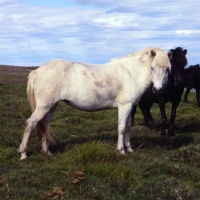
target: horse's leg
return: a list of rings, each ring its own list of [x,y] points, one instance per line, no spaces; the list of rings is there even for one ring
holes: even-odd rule
[[[200,107],[200,89],[198,88],[196,88],[196,96],[197,102],[197,106]]]
[[[170,136],[175,136],[174,129],[174,123],[176,115],[176,110],[180,102],[180,99],[177,101],[172,102],[172,106],[170,120],[169,135]]]
[[[153,121],[153,118],[150,111],[150,107],[148,110],[148,111],[147,115],[148,113],[148,117],[149,121]]]
[[[127,152],[133,152],[132,147],[131,149],[130,138],[130,133],[132,122],[131,124],[132,120],[131,117],[132,119],[132,113],[130,112],[127,119],[125,131],[124,143],[125,149]]]
[[[47,136],[50,134],[48,127],[48,123],[49,124],[53,114],[57,105],[56,103],[56,105],[52,107],[44,117],[43,119],[38,122],[37,127],[38,136],[40,141],[41,141],[41,145],[42,149],[40,150],[44,153],[48,153],[47,154],[51,155],[51,152],[49,151],[48,140]],[[42,131],[42,133],[43,134],[39,134],[39,131]],[[50,140],[49,142],[51,142]],[[42,127],[42,130],[41,129]]]
[[[19,153],[21,153],[21,158],[19,159],[25,159],[27,157],[26,152],[27,147],[29,138],[30,138],[30,135],[33,128],[35,127],[39,120],[41,120],[45,115],[48,111],[47,107],[36,107],[36,108],[29,119],[27,120],[24,132],[22,141],[18,150]]]
[[[136,118],[134,118],[136,111],[136,109],[137,105],[136,105],[134,106],[133,107],[131,113],[131,126],[134,126],[134,119]]]
[[[127,120],[130,113],[131,112],[132,104],[128,104],[124,105],[118,106],[118,137],[117,150],[122,154],[126,153],[125,152],[124,145],[125,139],[125,135]]]
[[[149,121],[152,121],[153,119],[150,112],[150,108],[152,107],[153,103],[154,102],[145,102],[147,103],[143,102],[139,102],[139,106],[142,112],[144,118],[144,122],[145,126],[149,128]]]
[[[165,110],[165,102],[163,98],[161,97],[163,96],[160,96],[159,101],[159,105],[161,116],[162,125],[161,128],[161,134],[162,136],[166,136],[166,130],[165,132],[166,126],[167,118]]]
[[[187,98],[191,88],[187,87],[185,93],[184,98],[184,102],[187,102]]]
[[[198,105],[200,108],[200,88],[198,88]]]

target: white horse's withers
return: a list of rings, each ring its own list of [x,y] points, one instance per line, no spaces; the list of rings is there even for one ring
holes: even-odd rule
[[[147,48],[137,52],[135,52],[121,58],[117,58],[112,60],[108,63],[100,65],[94,65],[62,60],[54,60],[46,63],[36,70],[30,72],[27,87],[27,93],[30,105],[33,113],[27,121],[22,141],[18,150],[21,155],[21,160],[27,157],[26,152],[28,141],[32,130],[37,124],[37,131],[42,147],[42,152],[51,154],[48,147],[50,142],[54,142],[53,138],[48,130],[48,125],[58,102],[61,100],[78,109],[86,111],[97,111],[109,109],[118,108],[118,138],[117,149],[120,153],[131,152],[133,151],[130,144],[129,134],[131,126],[131,110],[133,105],[137,104],[143,94],[150,84],[153,82],[153,90],[156,92],[162,92],[162,86],[166,78],[167,72],[171,67],[169,59],[171,56],[171,52],[167,53],[158,48]]]

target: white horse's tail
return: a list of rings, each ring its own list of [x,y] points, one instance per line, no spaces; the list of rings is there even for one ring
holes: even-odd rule
[[[31,107],[32,112],[34,111],[36,107],[36,103],[34,94],[33,85],[37,71],[36,70],[32,70],[29,74],[28,78],[27,89],[27,95],[30,107]]]
[[[45,136],[48,142],[54,144],[56,144],[56,142],[55,140],[50,133],[48,126],[47,121],[44,116],[44,118],[40,120],[37,124],[36,128],[38,137],[40,142],[44,139],[44,135]],[[27,95],[30,106],[33,113],[36,107],[36,102],[34,92],[34,88],[33,86],[34,82],[37,72],[37,70],[32,70],[29,74],[28,78],[27,89]]]

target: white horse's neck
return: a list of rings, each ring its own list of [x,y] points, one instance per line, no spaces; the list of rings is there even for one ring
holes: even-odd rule
[[[146,63],[139,61],[138,57],[134,57],[130,58],[131,57],[124,57],[126,58],[116,59],[111,62],[113,69],[114,67],[118,77],[118,85],[120,82],[120,86],[118,86],[119,89],[123,91],[121,96],[121,92],[119,90],[119,93],[117,97],[117,100],[118,104],[123,104],[124,102],[128,102],[137,103],[140,99],[143,93],[144,93],[151,83],[150,72],[150,67],[149,63]],[[126,100],[124,99],[124,95],[126,96]]]
[[[119,67],[124,68],[125,71],[128,70],[131,76],[142,84],[141,85],[142,88],[144,83],[148,88],[148,85],[150,85],[152,81],[150,75],[151,62],[150,64],[148,59],[139,60],[137,55],[136,55],[132,57],[126,57],[112,60],[113,66],[115,66],[114,64],[115,62],[118,63],[116,66]],[[121,62],[121,66],[120,64],[119,66],[119,62]],[[125,62],[126,64],[126,65],[124,64]],[[121,69],[120,70],[121,72]]]

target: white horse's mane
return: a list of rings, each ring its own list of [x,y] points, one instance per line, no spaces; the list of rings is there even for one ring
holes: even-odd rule
[[[123,59],[129,57],[133,57],[137,55],[141,55],[141,57],[142,57],[147,54],[152,50],[156,52],[156,53],[159,52],[164,52],[164,51],[157,47],[149,47],[138,51],[132,52],[122,57],[114,58],[110,60],[111,62],[114,61],[121,59]],[[160,64],[160,66],[162,66],[161,62]],[[167,60],[163,61],[166,62],[166,61]],[[162,61],[158,61],[160,62]]]

